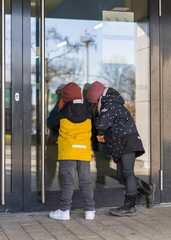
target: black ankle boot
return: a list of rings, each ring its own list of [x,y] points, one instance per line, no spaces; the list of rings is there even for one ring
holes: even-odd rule
[[[156,188],[155,184],[148,184],[145,182],[141,180],[141,182],[137,189],[137,191],[138,191],[143,194],[145,195],[146,199],[146,207],[148,208],[152,208],[153,204],[154,206],[155,198],[155,192]]]
[[[125,195],[125,197],[124,206],[117,208],[113,208],[109,210],[109,213],[116,216],[135,216],[136,214],[135,205],[136,195]]]

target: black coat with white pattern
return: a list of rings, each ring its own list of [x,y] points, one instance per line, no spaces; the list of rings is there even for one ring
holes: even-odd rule
[[[122,97],[115,89],[109,88],[106,93],[106,95],[101,97],[101,103],[100,116],[96,120],[96,128],[101,131],[104,131],[104,136],[105,142],[109,152],[111,153],[115,162],[123,155],[131,152],[135,152],[136,157],[141,156],[145,151],[134,121],[129,112],[123,105],[124,101]]]

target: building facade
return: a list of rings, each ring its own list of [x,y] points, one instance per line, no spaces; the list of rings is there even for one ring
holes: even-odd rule
[[[171,102],[170,59],[171,49],[170,42],[171,2],[166,0],[76,0],[2,0],[0,8],[1,16],[1,65],[0,91],[1,98],[0,127],[1,137],[0,141],[1,179],[1,199],[0,212],[9,211],[29,211],[54,209],[58,208],[61,191],[61,181],[57,156],[57,136],[50,131],[50,127],[56,112],[56,103],[60,100],[62,86],[72,81],[78,84],[83,90],[83,96],[85,100],[88,87],[94,81],[100,81],[107,87],[112,87],[119,91],[125,100],[125,105],[132,114],[144,144],[145,154],[137,159],[135,163],[135,174],[146,181],[156,183],[156,203],[166,203],[171,202],[171,162],[171,118],[170,109]],[[118,205],[123,199],[124,185],[117,180],[116,167],[105,146],[96,141],[96,131],[93,130],[92,145],[91,177],[94,188],[96,207]],[[73,209],[82,207],[81,194],[77,177],[76,179],[72,205]],[[139,196],[137,200],[138,205],[144,203],[144,199]]]

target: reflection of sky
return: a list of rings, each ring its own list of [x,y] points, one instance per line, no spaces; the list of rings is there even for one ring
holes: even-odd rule
[[[84,46],[84,44],[80,42],[80,40],[81,36],[85,35],[84,32],[86,31],[92,36],[94,36],[95,43],[96,45],[96,49],[93,45],[89,47],[89,74],[92,75],[97,75],[99,67],[98,63],[102,57],[102,50],[101,52],[102,46],[102,29],[96,30],[96,31],[92,28],[100,22],[98,21],[78,20],[74,20],[52,19],[47,19],[46,22],[46,29],[54,27],[58,32],[64,36],[67,36],[70,42],[73,43],[79,43],[83,45]],[[76,56],[80,59],[78,60],[84,62],[84,53],[85,49],[82,47],[79,54]]]
[[[101,64],[109,63],[114,64],[118,63],[125,64],[135,64],[136,32],[136,23],[132,22],[103,22],[103,27],[96,30],[94,28],[97,24],[102,23],[102,21],[86,20],[64,19],[45,18],[45,54],[48,59],[54,58],[61,54],[65,53],[67,50],[67,45],[60,48],[56,45],[62,41],[51,37],[48,31],[55,28],[56,33],[62,36],[63,40],[68,39],[70,44],[79,44],[83,46],[80,47],[78,52],[72,50],[66,57],[72,61],[72,60],[76,59],[80,65],[81,63],[84,65],[85,52],[85,46],[80,40],[82,36],[88,36],[85,34],[89,34],[94,39],[94,43],[89,46],[89,81],[90,83],[96,80],[103,81],[100,77]],[[35,66],[36,60],[35,58],[36,54],[35,42],[36,40],[35,34],[36,28],[36,23],[35,18],[32,18],[31,24],[32,40],[32,66]],[[55,77],[50,82],[49,87],[51,90],[51,92],[55,92],[56,88],[58,85],[59,78]],[[80,73],[79,79],[81,80],[81,84],[79,83],[80,86],[85,84],[84,73],[84,67],[83,65],[82,73]],[[61,61],[61,58],[57,58],[50,63],[57,64]],[[32,75],[32,82],[36,83],[35,75]],[[63,60],[63,64],[67,65],[67,61]],[[33,94],[35,97],[35,89]]]
[[[79,43],[84,46],[80,41],[81,36],[85,35],[85,31],[91,35],[89,36],[93,36],[95,43],[89,47],[89,74],[91,80],[91,76],[98,76],[99,74],[100,67],[99,63],[104,62],[118,63],[119,62],[129,64],[135,64],[135,30],[136,24],[129,22],[103,22],[103,27],[96,30],[93,28],[102,21],[79,20],[67,19],[60,19],[46,18],[45,27],[46,25],[46,39],[48,36],[48,30],[55,28],[56,32],[63,36],[63,40],[66,36],[70,43],[74,44]],[[52,58],[66,51],[66,46],[57,49],[57,45],[59,42],[55,39],[48,39],[46,42],[46,56]],[[68,54],[68,58],[77,58],[80,63],[80,61],[84,62],[84,52],[85,50],[83,46],[78,53],[72,53]],[[35,27],[35,23],[36,22],[32,21],[32,31],[34,36]],[[34,53],[32,57],[36,57]]]
[[[98,75],[99,69],[99,62],[104,62],[103,56],[105,55],[105,63],[108,54],[108,62],[111,62],[111,58],[113,59],[112,63],[118,63],[119,60],[123,59],[124,62],[128,64],[135,64],[135,23],[119,22],[104,22],[104,27],[96,30],[93,28],[102,21],[79,20],[65,19],[55,19],[49,18],[51,19],[46,19],[46,30],[51,28],[55,28],[57,32],[64,36],[68,38],[70,42],[75,43],[80,43],[80,37],[84,34],[85,30],[92,36],[94,36],[96,46],[96,50],[92,45],[89,49],[89,75]],[[55,50],[56,45],[55,40],[51,45],[51,49],[53,45]],[[84,53],[82,50],[82,55],[78,56],[83,60],[84,58]],[[45,50],[48,52],[48,49]],[[110,39],[110,41],[107,40]]]
[[[6,76],[6,80],[7,82],[11,82],[11,15],[6,14],[5,17],[5,52],[6,72],[5,71]]]
[[[134,64],[135,60],[134,59],[134,42],[131,40],[118,40],[104,39],[103,42],[103,63],[112,63],[117,64],[115,63],[122,64]]]

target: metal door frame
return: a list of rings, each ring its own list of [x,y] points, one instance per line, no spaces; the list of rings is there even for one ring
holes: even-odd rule
[[[170,193],[171,185],[171,177],[170,179],[171,171],[171,163],[170,159],[171,155],[170,147],[171,143],[171,125],[170,104],[171,100],[170,93],[170,62],[169,60],[171,56],[170,40],[171,38],[170,24],[171,20],[170,14],[171,6],[171,2],[166,0],[159,0],[160,11],[159,24],[159,47],[160,81],[160,125],[161,147],[160,176],[160,192],[161,190],[160,201],[162,203],[166,203],[171,202],[171,197]]]

